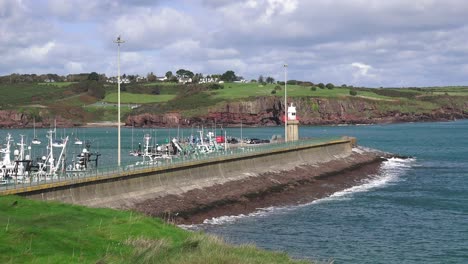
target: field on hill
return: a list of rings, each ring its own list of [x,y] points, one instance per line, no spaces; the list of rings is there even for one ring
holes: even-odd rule
[[[286,254],[269,252],[258,249],[251,245],[233,246],[228,245],[218,238],[200,233],[189,232],[165,223],[158,219],[148,217],[133,212],[91,208],[62,204],[54,202],[40,202],[13,196],[0,197],[0,263],[7,263],[186,263],[305,263],[307,262],[292,261]]]
[[[66,85],[42,85],[26,83],[20,83],[18,84],[0,84],[0,91],[2,91],[2,95],[0,98],[0,104],[3,108],[18,107],[18,105],[33,104],[47,104],[55,100],[68,97],[73,93],[68,89]]]
[[[177,111],[182,113],[184,117],[191,117],[208,113],[210,107],[229,101],[253,100],[257,97],[264,97],[273,96],[279,98],[284,97],[284,85],[274,84],[245,83],[203,84],[182,84],[174,83],[155,82],[151,83],[138,83],[122,85],[121,99],[122,107],[122,121],[129,115],[147,112],[156,113],[164,113],[170,111]],[[0,99],[1,109],[16,109],[23,113],[28,113],[35,116],[49,112],[50,116],[61,115],[66,108],[67,118],[79,122],[106,121],[115,119],[117,98],[116,85],[104,84],[101,91],[90,88],[86,89],[87,84],[66,82],[58,83],[37,83],[1,84],[0,89],[4,95]],[[293,85],[287,84],[287,93],[289,98],[298,97],[321,98],[335,100],[350,98],[374,101],[377,105],[376,110],[381,111],[408,113],[428,113],[441,107],[463,107],[464,98],[468,97],[468,87],[438,87],[416,88],[363,88],[335,87],[331,89],[315,87],[308,85]],[[142,106],[135,108],[129,107],[135,105]]]
[[[63,87],[70,86],[72,84],[77,83],[75,82],[53,82],[49,83],[38,83],[38,85],[53,86],[59,87]]]
[[[223,85],[224,89],[220,89],[210,92],[213,97],[228,100],[245,98],[255,96],[273,96],[284,97],[284,85],[270,84],[266,84],[264,85],[256,83],[227,83]],[[350,96],[349,92],[349,88],[336,87],[332,89],[324,89],[316,88],[316,91],[311,90],[311,86],[291,85],[287,85],[287,93],[288,97],[302,97],[306,96],[332,98]],[[381,99],[393,100],[390,97],[379,95],[371,91],[364,91],[357,93],[361,96],[372,99],[376,99],[383,100]],[[275,90],[274,94],[271,93]]]
[[[176,95],[170,94],[161,94],[157,95],[149,94],[137,94],[125,92],[121,92],[121,103],[130,104],[140,104],[157,103],[166,102],[171,100],[176,97],[174,96]],[[111,93],[107,93],[105,97],[102,101],[112,103],[117,103],[118,101],[118,96],[117,92],[113,92]]]

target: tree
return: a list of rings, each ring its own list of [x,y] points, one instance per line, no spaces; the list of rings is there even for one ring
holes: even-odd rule
[[[87,80],[77,83],[73,84],[70,86],[72,90],[76,93],[82,93],[86,92],[89,95],[98,99],[103,99],[105,95],[105,92],[104,83],[93,80]]]
[[[322,83],[320,83],[317,85],[320,89],[324,89],[325,87],[326,86]]]
[[[223,81],[228,82],[234,82],[237,78],[234,71],[230,70],[227,71],[223,74],[222,74],[220,79]]]
[[[192,82],[194,83],[198,83],[200,80],[201,79],[203,78],[203,74],[201,73],[196,73],[193,78]]]
[[[258,83],[263,83],[264,81],[264,79],[263,75],[260,75],[258,79]]]
[[[182,78],[192,78],[194,75],[194,73],[188,70],[183,69],[179,69],[176,73],[177,77]]]
[[[357,91],[353,89],[351,89],[350,88],[349,93],[351,96],[356,96],[357,95]]]
[[[128,78],[131,83],[132,81],[132,83],[136,81],[137,76],[135,75],[128,75],[127,78]]]
[[[151,93],[155,95],[159,95],[160,93],[160,88],[161,87],[157,86],[153,88],[152,89]]]
[[[148,82],[155,82],[157,80],[156,75],[153,74],[153,72],[151,72],[147,74],[147,78]]]
[[[224,88],[224,86],[220,84],[216,83],[212,83],[208,85],[208,89],[211,90],[225,89]]]
[[[273,84],[275,80],[273,77],[268,76],[266,79],[266,83]]]
[[[94,72],[91,72],[88,76],[88,80],[90,80],[99,81],[99,77],[98,73]]]
[[[168,71],[169,72],[166,72],[165,76],[169,81],[173,75],[172,71]]]
[[[221,76],[220,74],[213,74],[212,73],[211,78],[216,79],[218,79],[219,80]]]
[[[327,83],[325,87],[328,89],[333,89],[335,86],[331,83]]]

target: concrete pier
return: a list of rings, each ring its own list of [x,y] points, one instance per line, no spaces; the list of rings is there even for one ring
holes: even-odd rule
[[[154,167],[130,171],[122,171],[112,175],[91,177],[65,182],[59,182],[1,191],[0,195],[15,194],[42,200],[52,200],[97,207],[125,208],[144,200],[163,196],[169,194],[178,194],[196,188],[201,188],[248,177],[254,177],[259,174],[273,171],[288,170],[304,164],[317,164],[345,157],[351,154],[353,145],[355,141],[353,138],[345,138],[322,143],[310,143],[301,145],[287,146],[262,152],[245,153],[241,155],[237,155],[218,157],[206,160],[194,160],[178,164]]]

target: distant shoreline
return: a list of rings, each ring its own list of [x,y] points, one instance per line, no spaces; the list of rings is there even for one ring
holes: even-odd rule
[[[78,127],[88,128],[92,128],[109,127],[118,127],[118,122],[94,122],[90,123],[87,123],[83,125],[82,125]],[[121,126],[124,127],[125,125],[125,123],[121,123]]]
[[[359,126],[380,125],[391,124],[414,123],[443,122],[451,122],[459,120],[466,120],[465,118],[455,119],[436,118],[428,120],[406,120],[390,121],[386,120],[384,121],[355,123],[336,123],[328,122],[309,124],[299,124],[304,127],[315,126]],[[118,127],[118,122],[105,121],[103,122],[93,122],[73,124],[69,123],[65,124],[57,122],[57,128],[114,128]],[[192,126],[184,125],[169,124],[161,125],[157,125],[133,126],[136,128],[188,128],[205,125],[201,123],[199,124],[193,124]],[[25,125],[10,122],[7,124],[0,122],[0,129],[32,129],[33,125],[29,123]],[[243,124],[243,127],[239,124],[230,124],[222,126],[226,128],[238,128],[242,127],[246,128],[265,127],[278,127],[283,126],[283,124],[277,125],[261,125]],[[53,127],[50,124],[44,125],[36,123],[36,129]],[[121,121],[121,127],[127,128],[132,127]]]

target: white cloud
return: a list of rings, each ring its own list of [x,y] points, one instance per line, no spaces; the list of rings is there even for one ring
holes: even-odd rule
[[[127,41],[125,45],[133,49],[158,49],[171,44],[176,41],[198,34],[199,31],[191,17],[183,13],[171,8],[163,8],[159,10],[155,10],[146,8],[135,9],[132,13],[127,13],[120,16],[114,21],[108,21],[105,26],[101,28],[101,31],[110,38],[120,35]]]
[[[267,0],[266,2],[266,6],[265,10],[263,14],[260,18],[260,21],[264,23],[269,23],[271,19],[272,16],[277,15],[282,15],[289,14],[295,11],[297,8],[298,3],[297,0]],[[255,2],[255,4],[250,3],[251,7],[258,7],[257,2]],[[248,1],[247,5],[248,3],[253,1]]]
[[[56,46],[55,42],[51,41],[41,46],[34,45],[23,50],[19,51],[18,56],[22,58],[22,59],[31,60],[42,60],[46,58],[54,47]]]
[[[372,69],[372,66],[363,63],[355,62],[351,64],[351,66],[358,69],[359,76],[360,75],[365,76],[367,76],[370,69]]]
[[[184,67],[196,72],[222,73],[227,70],[233,70],[247,78],[257,78],[260,74],[281,77],[283,62],[288,62],[290,78],[320,82],[345,83],[373,86],[452,84],[466,84],[468,80],[466,73],[466,62],[468,58],[468,27],[466,21],[468,2],[460,0],[435,1],[429,0],[406,1],[354,0],[341,1],[317,0],[242,0],[238,1],[222,0],[185,0],[163,1],[141,0],[136,1],[110,0],[95,1],[77,0],[62,1],[54,0],[0,0],[0,74],[8,74],[12,72],[35,72],[56,71],[60,74],[81,71],[85,72],[96,71],[111,74],[116,72],[116,48],[112,41],[119,33],[126,42],[122,47],[122,69],[129,74],[145,74],[152,71],[158,74]]]

